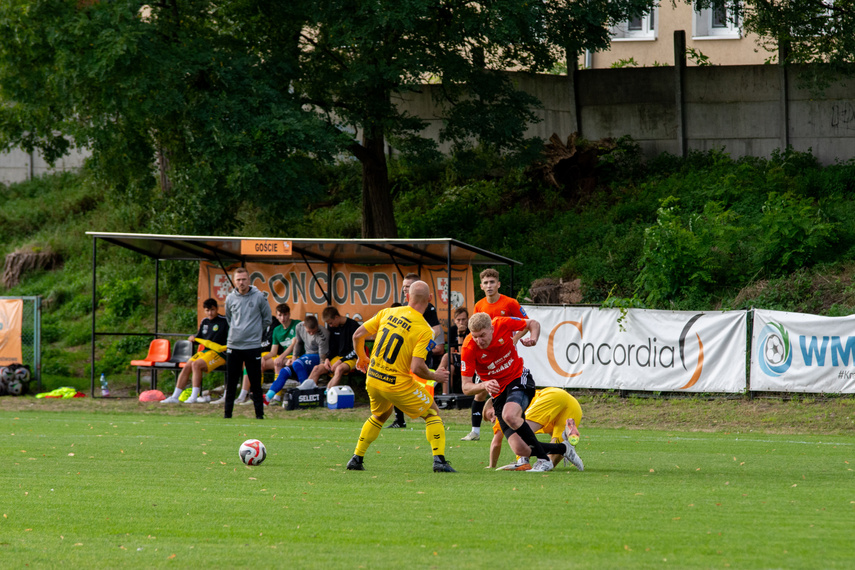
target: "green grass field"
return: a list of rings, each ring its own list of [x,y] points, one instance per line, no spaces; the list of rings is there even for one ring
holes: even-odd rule
[[[714,433],[587,428],[577,449],[587,465],[584,473],[563,466],[548,474],[485,470],[489,441],[459,442],[468,430],[463,412],[448,417],[448,456],[459,474],[433,474],[422,422],[412,422],[407,430],[385,430],[366,456],[366,472],[345,471],[367,409],[301,414],[275,410],[262,422],[240,416],[226,422],[215,409],[203,414],[168,415],[140,406],[137,411],[111,412],[107,404],[92,410],[47,411],[34,401],[20,410],[0,410],[0,515],[0,567],[180,567],[511,568],[541,564],[557,568],[780,568],[853,567],[852,522],[855,518],[855,437],[725,432]],[[238,445],[249,437],[263,440],[269,455],[264,465],[248,468],[238,460]],[[513,460],[506,446],[502,459]]]

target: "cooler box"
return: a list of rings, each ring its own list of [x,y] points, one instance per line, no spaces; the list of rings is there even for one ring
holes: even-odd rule
[[[335,409],[354,408],[354,394],[351,386],[335,386],[327,390],[327,407],[330,409]]]

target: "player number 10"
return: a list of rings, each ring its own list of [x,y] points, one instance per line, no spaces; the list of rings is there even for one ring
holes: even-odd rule
[[[379,342],[376,346],[374,353],[374,357],[380,357],[389,364],[394,364],[404,341],[403,337],[396,333],[389,334],[389,329],[385,328],[382,332]],[[388,345],[387,343],[388,336]]]

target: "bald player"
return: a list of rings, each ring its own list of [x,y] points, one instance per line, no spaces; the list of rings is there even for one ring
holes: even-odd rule
[[[426,436],[433,452],[433,472],[456,472],[444,457],[446,441],[444,425],[436,405],[424,386],[412,378],[414,374],[422,379],[443,382],[448,380],[448,370],[431,371],[424,361],[433,348],[433,332],[422,314],[430,301],[429,286],[421,280],[410,284],[408,306],[383,309],[357,329],[353,336],[354,345],[357,355],[357,369],[366,372],[366,388],[370,399],[371,415],[363,426],[353,455],[347,464],[347,470],[364,470],[364,457],[369,447],[378,437],[384,424],[396,406],[412,419],[419,417],[425,420]],[[365,337],[375,335],[373,352],[369,359],[365,352]]]

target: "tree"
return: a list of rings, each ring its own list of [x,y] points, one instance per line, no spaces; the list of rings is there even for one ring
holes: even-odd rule
[[[128,188],[145,189],[158,161],[161,196],[188,195],[193,208],[212,203],[231,213],[240,200],[264,198],[287,204],[311,191],[308,163],[347,152],[363,165],[363,237],[397,236],[387,165],[388,144],[404,154],[424,157],[437,148],[423,133],[425,122],[402,111],[397,101],[431,82],[443,113],[442,139],[458,144],[475,141],[502,151],[525,146],[524,132],[539,101],[516,89],[506,70],[545,72],[561,61],[571,61],[585,49],[598,50],[609,46],[608,26],[649,10],[653,0],[546,0],[541,2],[442,0],[236,0],[220,4],[201,0],[161,0],[145,6],[129,0],[5,0],[0,7],[0,97],[8,103],[0,111],[0,144],[42,149],[50,159],[68,150],[65,136],[92,149],[99,170]],[[170,213],[182,220],[193,209],[170,202]]]
[[[757,34],[766,48],[773,53],[782,47],[785,60],[779,63],[811,65],[802,77],[815,87],[821,89],[840,77],[855,75],[855,2],[851,0],[746,0],[734,4],[733,12],[745,31]],[[698,5],[704,7],[714,6],[718,0],[701,0]]]
[[[118,199],[135,200],[154,212],[155,225],[170,231],[193,232],[228,231],[237,225],[235,214],[246,200],[257,204],[296,204],[312,192],[310,173],[313,160],[330,156],[340,144],[317,113],[303,111],[297,97],[281,84],[286,60],[265,61],[246,30],[255,24],[249,16],[238,23],[208,1],[167,0],[145,7],[133,1],[96,2],[55,0],[10,0],[0,3],[0,137],[0,147],[21,146],[28,150],[41,149],[48,160],[56,160],[73,144],[91,148],[95,170],[120,191]]]
[[[587,49],[604,49],[610,42],[607,26],[651,8],[649,0],[594,0],[582,3],[570,0],[473,2],[466,0],[401,0],[391,1],[337,0],[314,3],[299,40],[300,76],[293,84],[306,103],[326,111],[329,117],[360,132],[361,140],[351,143],[348,150],[361,162],[363,171],[363,234],[368,237],[397,235],[389,189],[385,149],[387,144],[405,153],[424,153],[435,149],[421,134],[426,122],[402,112],[396,101],[432,82],[440,86],[433,90],[443,111],[444,126],[439,137],[460,144],[473,139],[502,151],[526,144],[524,133],[539,102],[516,88],[506,70],[544,72]]]

